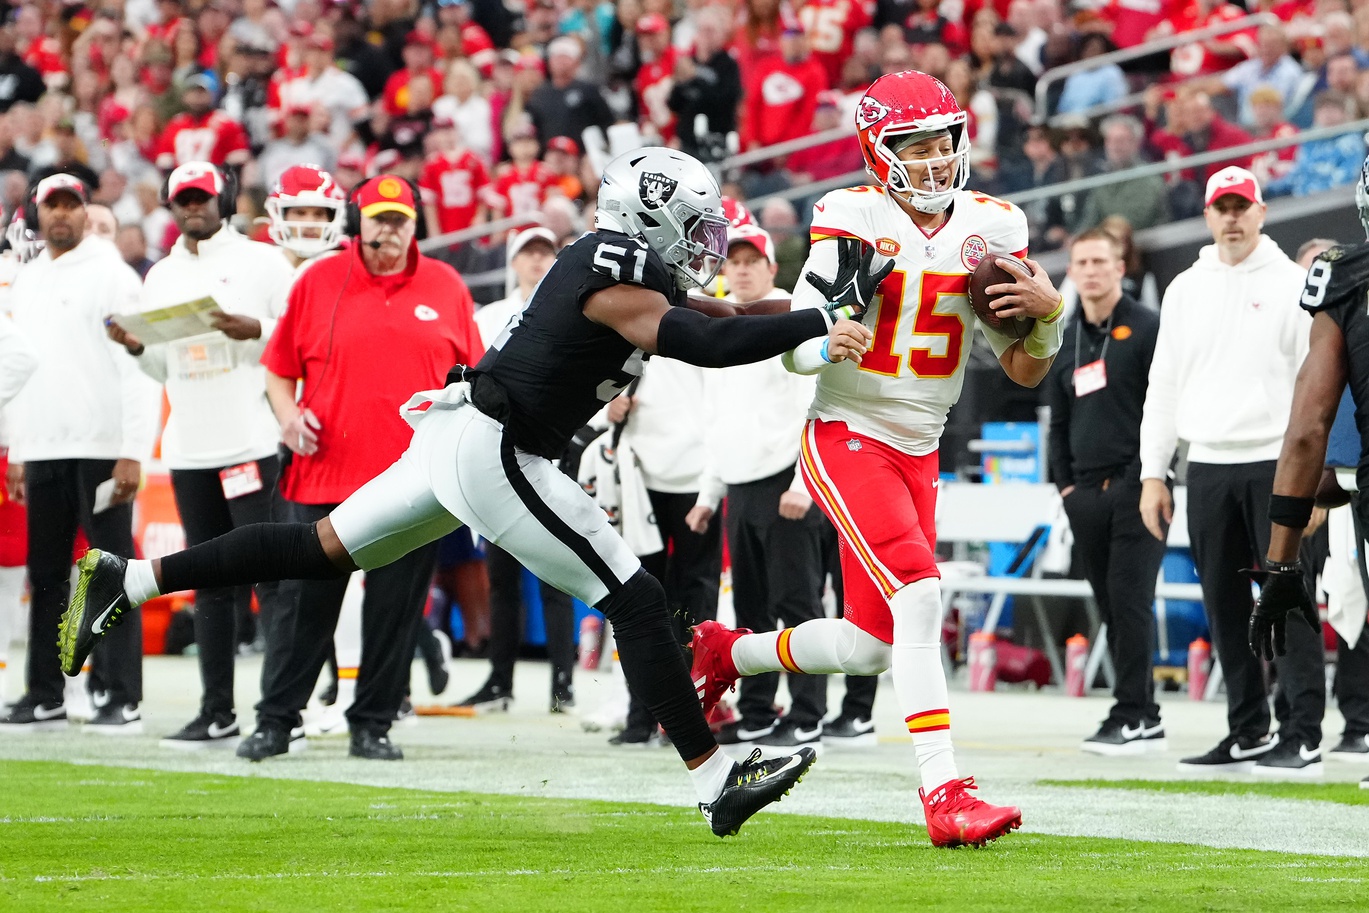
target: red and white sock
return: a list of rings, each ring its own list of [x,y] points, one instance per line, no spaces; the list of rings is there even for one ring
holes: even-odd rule
[[[811,620],[781,631],[757,633],[740,637],[733,644],[732,657],[739,673],[744,676],[773,671],[816,674],[877,674],[888,666],[888,646],[845,620],[823,618]]]
[[[904,586],[890,598],[894,622],[894,641],[892,657],[892,676],[898,701],[913,740],[924,789],[929,791],[959,777],[951,738],[948,692],[940,645],[941,600],[938,578],[926,578]]]

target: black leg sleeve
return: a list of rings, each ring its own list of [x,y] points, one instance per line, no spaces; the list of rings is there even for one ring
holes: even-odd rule
[[[161,559],[161,591],[166,592],[213,587],[223,587],[277,580],[335,579],[347,575],[329,560],[318,537],[316,525],[311,523],[270,524],[258,523],[236,529],[223,535]]]
[[[668,735],[682,758],[687,761],[707,753],[716,746],[690,678],[682,648],[674,639],[666,609],[665,594],[659,582],[644,570],[640,571],[596,606],[613,625],[623,672],[634,695],[643,702]]]

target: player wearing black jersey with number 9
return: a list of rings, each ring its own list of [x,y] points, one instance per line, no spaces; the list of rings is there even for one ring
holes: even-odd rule
[[[864,250],[851,246],[831,283],[829,307],[789,312],[789,300],[756,302],[744,308],[711,298],[688,298],[685,289],[707,285],[725,257],[727,224],[717,183],[700,162],[674,150],[646,147],[618,157],[606,167],[598,196],[596,230],[563,250],[520,317],[504,331],[477,366],[455,368],[445,389],[418,393],[400,410],[415,432],[405,455],[316,524],[256,524],[156,561],[129,561],[93,550],[80,560],[80,577],[63,623],[63,668],[75,673],[99,635],[133,607],[160,593],[279,579],[322,579],[382,565],[465,524],[504,549],[544,581],[600,609],[613,624],[627,682],[668,733],[691,773],[702,811],[716,835],[733,834],[749,816],[787,792],[815,759],[811,748],[786,757],[735,764],[716,749],[680,647],[673,639],[662,586],[646,572],[593,500],[553,465],[575,431],[640,373],[643,358],[656,353],[710,368],[762,361],[825,334],[829,360],[861,359],[872,334],[857,322],[882,274]]]
[[[1319,631],[1319,613],[1305,585],[1298,547],[1310,518],[1323,468],[1329,431],[1348,380],[1362,444],[1356,480],[1360,491],[1369,490],[1369,311],[1366,307],[1366,294],[1369,290],[1369,242],[1324,251],[1311,264],[1300,304],[1313,315],[1309,352],[1297,377],[1290,420],[1278,462],[1270,505],[1271,537],[1265,568],[1250,574],[1261,583],[1261,592],[1250,621],[1249,638],[1252,651],[1267,658],[1284,654],[1287,617],[1291,612]],[[1365,159],[1355,193],[1361,221],[1369,237],[1369,158]],[[1365,506],[1365,499],[1356,499],[1356,510]]]

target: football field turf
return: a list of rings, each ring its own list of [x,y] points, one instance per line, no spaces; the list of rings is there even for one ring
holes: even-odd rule
[[[1363,908],[1365,859],[1113,839],[1017,833],[982,850],[935,851],[921,828],[898,823],[763,813],[728,841],[712,837],[694,809],[629,803],[430,791],[258,777],[226,776],[54,762],[3,761],[0,772],[0,910],[29,911],[408,911],[774,911],[943,909],[974,910],[1214,910]]]

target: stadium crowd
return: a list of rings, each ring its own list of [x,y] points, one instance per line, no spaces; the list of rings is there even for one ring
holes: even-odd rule
[[[671,145],[709,162],[831,130],[851,134],[726,172],[725,194],[742,201],[863,171],[862,152],[850,127],[865,92],[879,76],[915,68],[943,80],[967,114],[973,190],[1005,194],[1321,127],[1336,128],[1369,115],[1369,4],[1332,0],[1259,4],[1250,10],[1217,0],[1183,3],[933,0],[744,0],[733,5],[695,0],[529,0],[526,5],[485,0],[295,0],[103,0],[87,4],[56,1],[11,6],[0,36],[0,220],[26,224],[11,235],[10,280],[27,235],[64,218],[35,211],[77,197],[84,230],[117,244],[117,259],[89,253],[115,280],[52,278],[134,296],[141,276],[142,309],[193,299],[204,277],[167,280],[178,249],[206,263],[219,243],[273,265],[250,276],[251,324],[218,328],[278,380],[264,442],[182,468],[221,473],[261,463],[253,494],[282,474],[295,515],[326,515],[377,468],[346,472],[316,491],[274,453],[277,429],[295,460],[315,457],[322,429],[292,385],[356,347],[366,349],[366,323],[335,325],[357,261],[368,290],[395,296],[417,269],[465,302],[461,273],[509,267],[496,286],[471,290],[484,307],[425,315],[445,330],[424,378],[406,378],[372,405],[394,425],[394,408],[411,390],[439,386],[446,365],[474,358],[524,306],[555,252],[592,225],[599,170],[612,143]],[[758,433],[735,393],[705,395],[709,372],[661,359],[603,417],[622,453],[631,452],[656,526],[640,547],[681,622],[713,618],[725,535],[745,615],[757,626],[820,617],[823,579],[835,563],[836,537],[796,480],[798,409],[791,455],[768,445],[721,473],[705,445],[709,402],[727,403],[726,424]],[[1127,233],[1198,215],[1213,205],[1212,180],[1231,164],[1249,169],[1265,197],[1310,194],[1356,183],[1365,142],[1353,129],[1318,141],[1027,204],[1032,253],[1068,246],[1101,224]],[[473,544],[459,538],[405,565],[404,612],[418,612],[433,575],[466,615],[467,655],[495,654],[490,682],[459,705],[484,711],[508,706],[517,641],[518,568],[495,550],[488,578]],[[355,702],[354,754],[397,757],[384,735],[395,715],[411,712],[395,661],[422,647],[436,692],[451,637],[401,631],[383,639],[384,657],[337,645],[341,703]],[[753,217],[735,211],[726,278],[734,293],[760,299],[795,286],[807,253],[808,200],[770,199]],[[49,485],[80,493],[82,506],[61,522],[121,553],[131,514],[91,510],[100,471],[121,483],[112,503],[127,508],[147,446],[114,453],[50,452],[43,459],[82,464]],[[765,741],[787,747],[820,741],[826,686],[792,685],[796,717],[775,719],[773,679],[743,688],[739,719],[718,718],[721,741]],[[264,710],[255,759],[294,750],[301,706],[325,657],[317,648],[346,599],[343,584],[305,597],[329,606],[310,623],[309,681],[289,683],[286,707]],[[203,633],[196,624],[206,696],[205,713],[173,742],[238,737],[222,648],[248,631]],[[142,696],[134,646],[128,635],[95,658],[96,717],[111,727],[133,727]],[[1038,84],[1048,70],[1148,41],[1233,21],[1258,12],[1270,17],[1219,37]],[[335,258],[331,279],[303,266],[336,243],[286,230],[290,209],[317,206],[336,231],[346,196],[362,189],[352,248]],[[145,380],[125,364],[74,361],[59,369],[92,376],[146,438]],[[570,605],[547,597],[552,710],[573,706]],[[758,516],[805,522],[797,547],[811,558],[797,573],[773,557],[764,532],[746,550],[741,492]],[[66,566],[66,532],[44,548],[33,606],[52,624]],[[388,211],[406,218],[405,265],[376,265],[366,231]],[[872,694],[854,689],[825,737],[868,742]],[[407,249],[413,235],[458,233],[497,220],[508,230],[435,250],[440,265]],[[784,409],[812,394],[780,375],[737,379]],[[608,714],[625,728],[615,741],[641,744],[661,737],[644,707]],[[192,234],[189,206],[233,217],[217,241]],[[39,708],[64,701],[50,668],[32,678],[29,689]],[[1132,688],[1138,723],[1159,726],[1148,684]],[[175,376],[144,366],[177,410]],[[302,164],[323,177],[309,186],[289,184]],[[357,399],[377,398],[367,379],[349,375]],[[246,593],[214,593],[215,606],[245,604]],[[238,235],[285,247],[291,260],[254,246]],[[146,357],[138,340],[117,338],[134,358]],[[718,504],[725,489],[734,500],[725,524]],[[224,284],[246,283],[229,259]],[[16,587],[0,567],[0,601]],[[26,479],[31,504],[45,479]],[[620,508],[638,494],[623,480]],[[280,594],[257,591],[264,612]],[[362,717],[371,741],[355,738]]]

